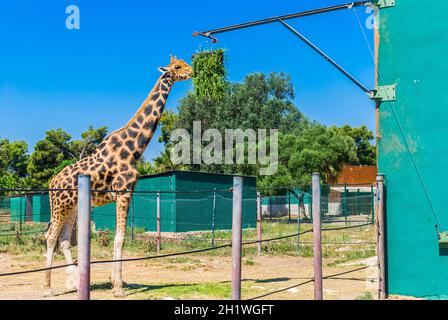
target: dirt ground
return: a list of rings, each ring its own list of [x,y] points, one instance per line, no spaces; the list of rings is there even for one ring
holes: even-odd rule
[[[231,268],[230,257],[192,256],[187,258],[153,260],[149,261],[127,262],[123,264],[123,277],[125,284],[126,299],[225,299],[230,289],[230,272]],[[287,256],[259,256],[243,260],[243,268],[242,298],[305,300],[313,299],[313,282],[309,280],[313,273],[312,259]],[[376,257],[361,261],[357,261],[333,267],[326,266],[329,261],[324,261],[324,277],[368,266],[362,270],[328,279],[324,279],[324,298],[332,300],[350,300],[364,298],[377,299],[377,276]],[[67,292],[65,285],[66,272],[62,269],[53,270],[52,279],[53,287],[56,297],[44,298],[42,286],[43,272],[13,276],[0,277],[0,299],[77,299],[76,292]],[[110,287],[111,264],[92,265],[91,276],[92,284],[91,299],[114,299]],[[0,269],[2,273],[44,267],[41,263],[32,261],[22,262],[14,256],[2,253],[0,257]],[[55,264],[63,264],[61,260]]]

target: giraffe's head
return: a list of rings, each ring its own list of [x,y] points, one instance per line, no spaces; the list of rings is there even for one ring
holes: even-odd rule
[[[191,66],[187,64],[184,60],[180,59],[175,58],[177,57],[170,56],[170,63],[168,66],[164,67],[159,67],[158,70],[164,74],[168,73],[174,81],[178,81],[187,80],[191,78],[193,73],[193,70]]]

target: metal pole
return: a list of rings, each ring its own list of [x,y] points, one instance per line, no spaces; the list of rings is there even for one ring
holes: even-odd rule
[[[157,228],[156,242],[157,248],[157,252],[160,252],[161,248],[161,197],[160,192],[157,192],[157,224],[156,228]]]
[[[347,186],[348,185],[344,184],[344,200],[343,205],[344,203],[343,209],[343,211],[345,222],[346,227],[348,224],[348,213],[349,215],[348,208],[348,195]]]
[[[199,32],[194,32],[192,36],[197,36],[199,35],[207,37],[211,37],[211,35],[245,28],[252,27],[269,23],[273,23],[278,21],[278,19],[287,20],[289,19],[300,18],[318,14],[347,9],[365,5],[372,1],[357,1],[339,5],[311,10],[285,15],[247,22],[215,29]]]
[[[322,275],[322,253],[321,230],[321,198],[320,177],[320,173],[313,173],[312,178],[312,191],[313,231],[314,253],[314,300],[323,300]]]
[[[215,226],[216,208],[216,187],[215,190],[213,194],[213,203],[212,220],[212,247],[215,247]]]
[[[289,189],[288,190],[288,215],[289,219],[288,217],[288,222],[291,222],[291,193]]]
[[[257,229],[258,249],[258,255],[261,255],[262,249],[262,213],[261,196],[260,192],[257,192]]]
[[[242,177],[233,177],[233,209],[232,216],[233,214],[232,223],[232,287],[231,300],[241,300],[241,265],[242,243],[242,201],[243,179]]]
[[[79,279],[78,300],[90,300],[90,224],[91,202],[91,194],[90,190],[91,186],[90,175],[79,175],[78,178],[78,257]]]
[[[299,197],[298,202],[298,208],[297,225],[297,246],[296,251],[297,249],[297,255],[301,254],[300,253],[300,211],[301,203],[300,205],[301,200]]]
[[[279,17],[279,22],[295,35],[304,42],[310,47],[318,54],[322,57],[339,71],[357,86],[366,93],[370,94],[371,90],[368,89],[355,78],[335,61],[303,35],[295,29],[280,18]]]
[[[377,244],[378,256],[379,278],[379,289],[378,296],[380,300],[387,299],[386,282],[385,257],[385,228],[384,205],[384,175],[380,174],[377,177]]]
[[[374,220],[375,216],[374,218],[375,207],[375,203],[374,188],[372,184],[371,186],[371,196],[372,194],[371,199],[371,221],[372,225],[374,222]]]
[[[134,202],[132,197],[131,200],[131,205],[130,209],[131,213],[131,225],[130,236],[130,240],[133,241],[134,239]]]
[[[22,198],[20,195],[19,200],[20,205],[19,212],[19,232],[21,235],[22,231]]]

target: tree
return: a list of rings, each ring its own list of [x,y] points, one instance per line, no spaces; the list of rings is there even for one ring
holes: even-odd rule
[[[350,137],[353,139],[356,145],[356,153],[358,159],[349,164],[358,165],[377,165],[376,151],[376,147],[371,143],[374,139],[373,132],[369,130],[366,126],[362,126],[357,128],[353,128],[347,125],[346,125],[338,129],[341,133]]]
[[[0,188],[14,189],[15,188],[24,188],[28,184],[26,167],[29,160],[27,143],[23,141],[15,141],[11,142],[7,139],[0,139]]]
[[[142,156],[138,161],[136,164],[136,168],[140,176],[146,175],[150,175],[155,174],[157,173],[156,169],[150,162],[146,162],[146,161],[143,156]]]
[[[310,184],[312,173],[316,171],[321,173],[324,182],[328,182],[335,178],[340,170],[347,164],[372,164],[375,147],[370,144],[373,135],[366,127],[354,128],[347,126],[341,128],[325,126],[307,119],[293,103],[294,91],[290,76],[283,73],[272,73],[267,76],[261,73],[249,74],[242,83],[230,83],[225,94],[220,98],[201,97],[193,93],[189,93],[180,101],[177,114],[169,111],[161,121],[162,133],[158,140],[164,143],[164,149],[155,162],[158,171],[177,169],[171,162],[170,151],[172,144],[169,139],[174,129],[185,129],[191,134],[193,130],[193,121],[200,121],[202,131],[212,128],[218,130],[223,137],[225,129],[279,129],[279,160],[277,173],[271,176],[262,176],[258,173],[261,165],[198,164],[182,166],[181,169],[220,173],[253,175],[258,176],[258,187],[266,194],[282,192],[281,190],[273,190],[272,187],[300,186],[304,187]],[[247,154],[243,156],[247,159]]]
[[[103,141],[107,134],[108,130],[107,126],[103,126],[95,130],[93,126],[89,126],[87,131],[86,131],[81,134],[82,140],[72,141],[72,149],[77,158],[81,159],[90,154],[96,149],[99,144]]]
[[[77,140],[73,141],[71,135],[61,129],[51,130],[47,131],[44,139],[37,142],[34,151],[31,156],[27,168],[29,175],[31,187],[47,187],[51,178],[65,167],[92,153],[104,138],[107,133],[107,127],[102,127],[95,130],[91,125],[86,132],[82,133],[82,140]]]
[[[211,172],[224,173],[255,174],[255,166],[241,165],[236,166],[224,165],[190,165],[176,166],[171,163],[170,152],[172,145],[169,139],[174,129],[185,129],[191,134],[193,130],[193,121],[200,121],[202,132],[211,128],[219,130],[223,136],[226,129],[277,129],[281,132],[294,132],[298,134],[312,124],[297,108],[293,102],[294,92],[290,77],[283,73],[272,73],[267,76],[261,73],[249,74],[242,83],[230,83],[222,97],[218,99],[211,98],[207,96],[201,97],[191,92],[181,99],[178,108],[178,115],[171,112],[166,113],[161,119],[162,133],[158,140],[164,143],[164,149],[155,161],[157,169],[177,169],[198,170]]]
[[[0,139],[0,174],[9,172],[18,177],[23,178],[27,176],[26,166],[29,160],[28,150],[28,146],[26,142],[22,141],[17,141],[11,142],[7,139]]]

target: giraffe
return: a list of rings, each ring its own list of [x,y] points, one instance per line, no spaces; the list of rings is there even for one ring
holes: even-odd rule
[[[50,191],[51,217],[49,228],[45,235],[47,247],[46,260],[46,267],[51,268],[55,249],[58,242],[68,265],[73,263],[70,248],[71,235],[77,214],[77,190],[77,178],[79,174],[90,174],[92,190],[131,191],[129,192],[92,192],[92,207],[105,205],[112,202],[116,202],[116,228],[114,242],[114,260],[121,260],[122,254],[127,216],[132,193],[137,181],[138,173],[135,165],[142,155],[154,134],[173,84],[178,81],[187,80],[192,77],[193,70],[186,62],[175,57],[170,57],[170,64],[166,67],[157,68],[162,74],[145,100],[133,117],[126,125],[107,136],[92,154],[65,168],[51,180],[49,187],[55,191]],[[111,279],[113,287],[113,294],[117,297],[124,296],[122,276],[122,262],[114,262]],[[77,290],[77,273],[74,266],[68,266],[66,288],[72,290]],[[53,292],[51,288],[51,270],[47,270],[45,274],[44,287],[44,296],[52,296]],[[53,189],[67,189],[62,191]]]

